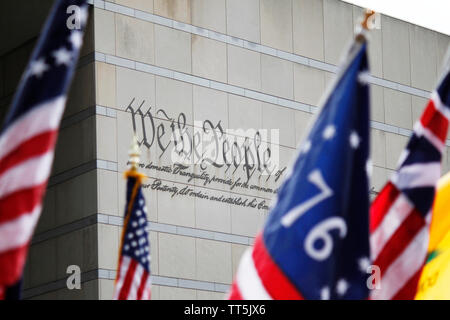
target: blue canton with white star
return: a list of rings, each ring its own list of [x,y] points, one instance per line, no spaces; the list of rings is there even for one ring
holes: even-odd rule
[[[88,19],[88,5],[86,0],[57,0],[42,31],[37,44],[31,56],[30,61],[24,72],[11,105],[10,111],[6,117],[2,129],[3,133],[14,121],[29,111],[54,98],[66,96],[77,62],[83,39],[83,33]]]
[[[364,299],[368,297],[367,279],[369,275],[367,271],[371,263],[369,257],[369,197],[368,176],[371,167],[369,159],[369,109],[368,66],[366,52],[366,44],[355,43],[333,89],[319,113],[311,130],[300,147],[297,159],[280,189],[263,231],[264,243],[274,261],[305,299]]]
[[[137,261],[148,272],[150,272],[150,251],[147,228],[147,209],[140,185],[131,210],[130,215],[124,236],[122,250],[121,252],[122,256],[127,256]],[[127,184],[127,205],[124,212],[127,212],[129,202],[131,197],[131,193],[137,181],[135,177],[129,177]]]

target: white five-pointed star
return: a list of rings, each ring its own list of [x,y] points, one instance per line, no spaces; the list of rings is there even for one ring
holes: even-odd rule
[[[350,144],[353,149],[357,149],[360,143],[360,138],[356,132],[357,131],[352,131],[352,133],[350,135]]]
[[[358,261],[359,268],[362,273],[367,273],[367,271],[370,266],[370,259],[367,257],[361,257]]]
[[[330,298],[330,291],[328,287],[323,287],[321,290],[320,294],[321,298],[321,300],[329,300]]]
[[[72,59],[72,55],[70,51],[63,47],[61,47],[61,48],[53,52],[53,55],[56,61],[56,65],[60,65],[64,64],[65,65],[69,65]]]
[[[49,68],[49,66],[45,63],[45,59],[43,58],[41,58],[41,59],[33,61],[31,64],[29,72],[30,72],[30,74],[40,78],[44,72],[46,72]]]
[[[344,279],[340,279],[337,283],[336,288],[336,292],[339,294],[337,295],[343,296],[347,291],[349,286],[348,282]]]
[[[331,125],[328,125],[323,132],[323,138],[327,140],[332,139],[334,136],[336,132],[335,126]]]
[[[302,148],[302,153],[306,153],[310,150],[311,146],[311,143],[308,139],[304,144]]]
[[[372,172],[373,168],[371,159],[368,159],[366,163],[366,172],[369,177],[371,177],[372,176]]]
[[[69,39],[69,40],[72,44],[74,48],[75,49],[79,49],[81,46],[83,41],[82,37],[82,33],[79,31],[73,31],[70,36]]]

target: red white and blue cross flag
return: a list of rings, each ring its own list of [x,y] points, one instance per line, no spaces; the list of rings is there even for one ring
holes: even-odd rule
[[[67,92],[74,73],[83,39],[83,30],[86,24],[88,12],[86,0],[57,0],[48,18],[20,82],[0,133],[0,299],[8,295],[5,289],[20,280],[30,240],[41,212],[42,202],[51,168],[60,120],[64,111]]]
[[[431,212],[435,194],[436,185],[441,174],[441,167],[442,155],[445,151],[445,147],[450,115],[450,73],[447,69],[436,90],[434,90],[428,103],[420,118],[414,126],[414,130],[406,147],[402,154],[396,171],[371,205],[370,212],[370,229],[371,257],[381,274],[380,288],[371,292],[371,299],[384,300],[411,299],[415,297],[420,276],[427,258],[427,251],[429,240],[429,229],[432,216]]]
[[[367,84],[368,66],[365,40],[354,42],[346,61],[312,128],[300,148],[296,159],[279,191],[262,232],[256,237],[254,245],[242,257],[229,297],[231,299],[367,299],[369,292],[366,282],[368,277],[367,270],[370,265],[368,212],[369,204],[368,171],[369,163],[369,89]]]

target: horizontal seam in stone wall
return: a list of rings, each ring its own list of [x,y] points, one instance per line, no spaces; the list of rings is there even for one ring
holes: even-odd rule
[[[168,78],[208,88],[257,100],[313,114],[319,110],[319,107],[298,102],[243,88],[191,75],[165,68],[147,64],[128,59],[101,53],[95,55],[96,62],[108,63],[113,65]],[[409,137],[413,131],[409,129],[401,128],[393,125],[382,123],[371,119],[370,124],[372,128]],[[446,146],[450,146],[450,138],[446,142]]]
[[[201,229],[174,225],[148,221],[148,225],[147,230],[150,231],[161,232],[165,233],[202,239],[213,240],[223,242],[246,245],[252,245],[254,238],[246,236],[233,234]],[[108,215],[104,214],[98,214],[99,218],[98,219],[99,223],[108,225],[121,226],[123,225],[123,218],[119,216]]]
[[[72,125],[76,124],[85,120],[95,115],[100,115],[112,118],[117,118],[117,111],[121,111],[121,110],[113,108],[103,106],[99,105],[90,106],[79,112],[68,116],[62,119],[60,126],[60,130],[64,129]]]
[[[41,295],[54,291],[61,289],[66,288],[67,284],[67,278],[57,280],[35,287],[24,289],[22,294],[24,299],[29,299]],[[81,283],[85,283],[91,281],[101,279],[99,276],[100,274],[99,269],[95,269],[81,273]]]
[[[57,174],[50,177],[48,184],[48,188],[60,183],[62,183],[66,181],[84,174],[93,170],[100,169],[116,172],[118,171],[117,166],[117,162],[108,161],[108,160],[95,159],[80,165],[76,167]]]
[[[229,291],[231,285],[215,282],[169,277],[156,275],[152,275],[152,285],[165,286],[189,289],[208,291],[214,292],[225,293]],[[26,289],[23,292],[24,299],[28,299],[54,291],[66,288],[66,284],[67,278],[63,278],[58,280],[35,287]],[[95,280],[115,280],[116,272],[115,270],[103,269],[100,268],[81,273],[81,283],[84,283]]]
[[[47,188],[53,187],[53,186],[57,184],[62,183],[68,180],[86,173],[92,170],[96,169],[96,160],[93,160],[83,164],[52,176],[49,179]]]
[[[88,107],[81,111],[75,114],[66,117],[62,119],[60,126],[60,130],[62,130],[73,125],[83,121],[97,114],[94,106],[90,106],[92,107]]]
[[[98,214],[94,214],[87,217],[71,222],[43,232],[34,235],[31,242],[32,245],[51,239],[68,234],[69,233],[85,228],[95,225],[101,222],[99,220]]]
[[[79,57],[76,68],[78,69],[83,67],[86,65],[95,61],[95,52],[93,51],[89,53],[88,53],[81,57]]]
[[[161,25],[185,32],[205,37],[214,40],[247,49],[251,51],[257,52],[273,56],[288,61],[297,63],[327,72],[336,73],[338,70],[338,66],[321,61],[309,58],[249,41],[247,40],[224,34],[211,30],[195,26],[142,11],[132,8],[104,1],[89,1],[96,7],[108,11],[133,17],[137,19]],[[430,94],[428,91],[399,83],[370,75],[368,81],[373,84],[424,98],[429,98]]]
[[[244,245],[251,245],[255,238],[246,236],[220,232],[195,228],[174,225],[148,221],[147,231],[159,232],[164,233],[201,239]],[[123,218],[119,216],[98,213],[89,216],[40,233],[35,235],[32,240],[32,245],[58,237],[94,225],[101,224],[120,227],[123,226]]]
[[[269,98],[268,102],[260,99],[271,96],[262,93],[258,96],[251,97],[253,91],[243,88],[202,78],[201,83],[207,83],[204,81],[209,81],[209,88],[224,92],[258,100],[301,111],[313,114],[317,112],[318,107],[278,97]],[[76,114],[63,119],[61,123],[60,129],[63,129],[86,119],[94,115],[100,115],[117,118],[117,111],[124,111],[119,109],[97,105],[94,107],[90,107]],[[173,73],[176,72],[165,68],[148,65],[135,61],[135,67],[131,69],[169,78],[193,84],[198,84],[191,81],[182,80],[179,76],[175,78]],[[408,137],[412,134],[412,130],[399,127],[372,120],[370,122],[372,128],[375,129]],[[106,62],[105,54],[98,52],[93,52],[86,55],[79,61],[78,68],[80,68],[95,61],[100,62]],[[279,144],[281,146],[292,149],[297,149],[293,147]],[[446,146],[450,146],[450,138],[446,142]],[[90,108],[96,108],[95,112]],[[117,66],[117,64],[109,62],[112,64]],[[118,58],[120,59],[129,60],[124,58]],[[246,90],[249,96],[246,96]],[[190,76],[193,78],[197,76]],[[206,86],[202,84],[200,86]],[[277,99],[276,103],[274,99]]]

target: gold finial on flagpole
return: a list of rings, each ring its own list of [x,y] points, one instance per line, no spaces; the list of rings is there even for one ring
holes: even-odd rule
[[[376,12],[372,10],[368,9],[366,9],[364,15],[360,24],[360,28],[361,28],[356,36],[356,41],[360,42],[364,42],[366,41],[366,37],[367,31],[368,31],[372,28],[369,27],[369,23],[370,19],[374,16]]]
[[[361,27],[365,30],[370,30],[368,23],[370,18],[375,15],[375,11],[368,9],[367,10],[366,8],[365,13],[362,23],[361,21]]]
[[[140,151],[136,134],[134,132],[131,147],[128,153],[129,157],[130,169],[132,171],[137,171],[140,159],[141,152]]]

